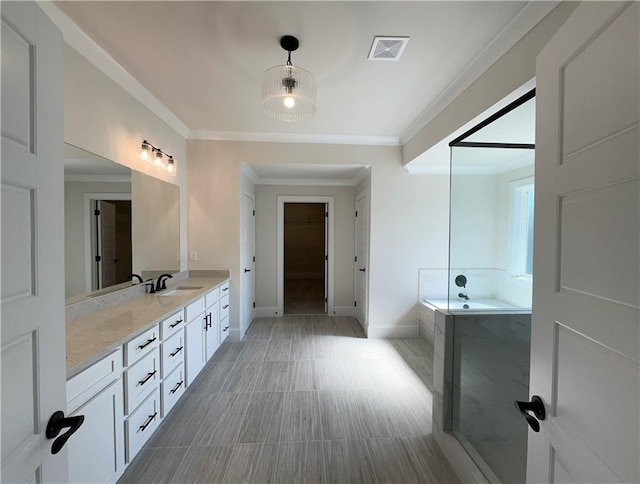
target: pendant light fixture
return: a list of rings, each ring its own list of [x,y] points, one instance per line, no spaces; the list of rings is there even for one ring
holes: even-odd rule
[[[314,77],[309,71],[291,64],[291,53],[299,48],[299,39],[289,35],[285,35],[280,40],[280,45],[288,54],[286,65],[278,65],[267,70],[264,75],[262,94],[262,109],[264,113],[273,118],[286,122],[296,122],[311,118],[316,112],[316,83]]]

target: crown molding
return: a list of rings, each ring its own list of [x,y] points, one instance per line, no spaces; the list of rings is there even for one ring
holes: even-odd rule
[[[355,186],[352,179],[331,179],[309,178],[260,178],[256,185],[267,185],[290,186],[323,186],[346,187],[350,187]]]
[[[490,67],[507,52],[558,5],[560,1],[529,1],[518,13],[467,66],[456,77],[416,119],[407,126],[400,135],[401,145],[405,144],[409,141],[460,95]]]
[[[64,40],[90,62],[162,120],[186,139],[191,129],[134,77],[101,47],[82,30],[63,12],[51,0],[36,0],[39,6],[56,25],[63,35]]]
[[[242,141],[255,142],[298,143],[311,144],[335,144],[358,145],[393,146],[401,146],[399,137],[385,136],[351,135],[327,134],[273,133],[247,132],[217,131],[207,131],[191,130],[187,139],[194,140]]]

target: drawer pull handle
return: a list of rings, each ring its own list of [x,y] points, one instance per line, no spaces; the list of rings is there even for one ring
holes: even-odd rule
[[[211,313],[208,313],[205,317],[205,330],[208,330],[212,325],[211,319],[212,320],[211,315],[212,317]]]
[[[142,380],[139,381],[139,385],[142,386],[148,382],[157,372],[158,371],[155,371],[148,373],[146,377]]]
[[[227,309],[229,307],[228,303],[227,305],[225,305],[224,304],[223,309]]]
[[[155,414],[149,416],[143,425],[142,424],[139,428],[140,431],[145,431],[145,430],[157,416],[157,412],[153,413]]]
[[[174,357],[183,350],[183,346],[178,347],[173,353],[170,353],[170,356],[173,357]]]
[[[171,394],[173,394],[182,386],[183,382],[182,379],[180,382],[176,384],[176,386],[172,389],[170,391]]]
[[[229,328],[229,326],[227,326],[221,331],[226,332]]]
[[[143,349],[149,345],[153,342],[156,341],[157,338],[155,336],[152,338],[147,340],[146,343],[139,345],[138,344],[138,349]]]
[[[183,322],[183,319],[179,319],[181,320],[177,320],[174,324],[170,324],[169,327],[172,328],[176,327],[178,325]]]
[[[221,291],[228,291],[229,287],[225,287],[221,289],[223,290]]]

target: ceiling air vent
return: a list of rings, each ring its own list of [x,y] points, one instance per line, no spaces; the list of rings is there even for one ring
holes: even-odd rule
[[[409,37],[383,37],[375,36],[368,58],[370,60],[397,61],[400,57],[406,46],[409,40]]]

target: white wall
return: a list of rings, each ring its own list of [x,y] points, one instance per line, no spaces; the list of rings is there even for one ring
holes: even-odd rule
[[[276,264],[277,246],[277,195],[333,196],[335,200],[335,255],[332,267],[334,274],[334,305],[338,307],[352,307],[354,299],[354,274],[353,270],[354,250],[354,232],[355,192],[354,187],[279,186],[259,185],[256,189],[256,238],[257,244],[256,261],[256,306],[260,308],[277,308],[277,268]]]
[[[69,298],[86,292],[85,230],[84,193],[131,193],[131,183],[97,182],[65,182],[64,187],[65,206],[64,210],[65,238],[65,297]]]
[[[180,239],[181,255],[180,266],[181,270],[187,270],[187,167],[186,140],[179,134],[113,81],[70,46],[65,46],[65,57],[64,140],[68,143],[133,169],[176,185],[180,188]],[[175,157],[177,166],[177,172],[174,177],[138,158],[141,143],[144,138]]]
[[[417,334],[417,315],[415,307],[418,294],[418,268],[433,266],[446,266],[448,239],[448,175],[410,175],[402,168],[400,148],[390,147],[209,141],[191,140],[187,142],[189,162],[189,250],[198,250],[198,261],[190,263],[190,269],[229,268],[233,287],[238,287],[240,269],[240,221],[241,163],[309,163],[362,164],[371,166],[371,232],[370,269],[370,301],[369,322],[371,334],[375,336]],[[236,290],[232,295],[230,320],[232,327],[238,328],[238,294]],[[349,271],[353,271],[353,263],[349,263]]]

